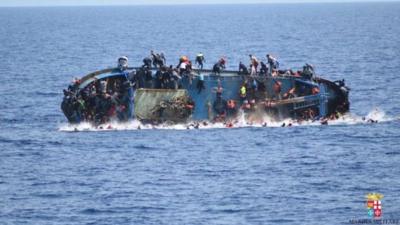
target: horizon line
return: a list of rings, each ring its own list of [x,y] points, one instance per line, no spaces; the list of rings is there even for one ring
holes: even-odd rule
[[[32,7],[36,8],[45,7],[86,7],[97,6],[101,7],[120,6],[188,6],[193,5],[197,6],[218,5],[272,5],[277,4],[275,5],[284,4],[334,4],[341,3],[345,4],[354,3],[400,3],[400,0],[385,0],[381,1],[377,0],[352,0],[348,1],[334,0],[329,0],[325,2],[321,2],[317,0],[313,0],[307,1],[292,2],[294,1],[287,1],[279,2],[281,1],[265,2],[247,2],[225,3],[222,2],[212,3],[207,2],[205,3],[198,2],[194,3],[149,3],[145,4],[141,3],[137,4],[133,3],[134,4],[120,3],[112,4],[108,3],[102,4],[65,4],[55,5],[51,4],[35,5],[28,4],[24,5],[0,5],[0,8],[15,8]]]

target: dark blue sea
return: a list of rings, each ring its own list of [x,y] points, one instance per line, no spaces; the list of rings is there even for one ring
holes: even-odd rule
[[[168,6],[0,8],[0,224],[250,224],[350,224],[352,220],[368,219],[365,195],[371,192],[382,193],[382,219],[400,219],[400,3],[349,3],[345,4],[299,4]],[[248,62],[248,53],[263,59],[267,52],[277,56],[283,68],[299,68],[307,62],[315,65],[317,73],[330,80],[344,79],[350,88],[351,113],[342,121],[326,126],[317,123],[283,127],[267,127],[247,126],[228,129],[215,128],[194,130],[176,127],[138,130],[128,124],[119,129],[106,130],[84,129],[80,132],[70,132],[67,122],[60,109],[63,92],[72,79],[96,70],[115,66],[117,58],[123,54],[129,57],[131,66],[139,66],[143,58],[152,50],[166,53],[168,64],[176,64],[180,55],[193,56],[201,50],[206,56],[206,67],[210,67],[221,56],[227,56],[229,68],[236,69],[239,61]],[[362,116],[379,121],[373,124],[363,121]]]

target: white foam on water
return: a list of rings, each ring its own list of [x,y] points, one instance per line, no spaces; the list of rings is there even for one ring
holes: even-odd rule
[[[238,117],[229,123],[212,123],[208,121],[194,122],[190,122],[186,124],[160,124],[158,125],[144,124],[137,120],[133,120],[125,123],[115,122],[111,122],[97,126],[97,127],[90,123],[85,122],[77,124],[61,124],[58,130],[66,132],[98,131],[143,130],[155,129],[168,130],[204,129],[229,129],[251,127],[279,127],[302,126],[318,126],[322,125],[320,120],[312,121],[304,121],[300,122],[290,119],[285,119],[280,121],[276,121],[266,115],[262,119],[262,121],[254,122],[250,122],[246,120],[244,114],[240,113]],[[387,116],[384,111],[380,110],[378,107],[369,112],[366,116],[360,116],[349,113],[342,116],[338,119],[332,120],[328,120],[327,125],[348,125],[365,124],[387,122],[400,119]]]

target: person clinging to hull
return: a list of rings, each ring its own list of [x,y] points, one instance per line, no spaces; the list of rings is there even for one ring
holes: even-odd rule
[[[227,102],[222,96],[223,92],[223,88],[220,80],[218,80],[218,86],[215,88],[214,89],[216,93],[216,99],[213,104],[213,109],[216,114],[215,118],[214,119],[215,122],[222,122],[224,121],[226,116]]]
[[[202,90],[205,90],[204,79],[204,74],[200,73],[198,76],[197,86],[196,84],[196,86],[198,90],[198,94],[200,94]]]

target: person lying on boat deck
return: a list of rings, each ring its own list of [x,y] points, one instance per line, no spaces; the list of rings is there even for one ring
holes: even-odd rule
[[[257,58],[254,56],[250,54],[249,56],[250,58],[250,66],[251,70],[250,74],[251,76],[255,76],[257,73],[258,66],[259,62]]]
[[[203,69],[203,63],[205,62],[205,58],[202,52],[201,52],[197,54],[196,57],[195,62],[198,66],[199,69]]]
[[[239,70],[237,71],[239,71],[239,75],[248,75],[249,73],[248,69],[240,60],[239,66]]]
[[[204,80],[204,76],[201,72],[198,77],[197,85],[196,86],[198,90],[198,94],[200,94],[202,90],[205,90]]]
[[[213,68],[213,72],[217,75],[221,75],[220,74],[223,69],[225,69],[226,60],[223,58],[221,58],[218,62],[214,64]]]

